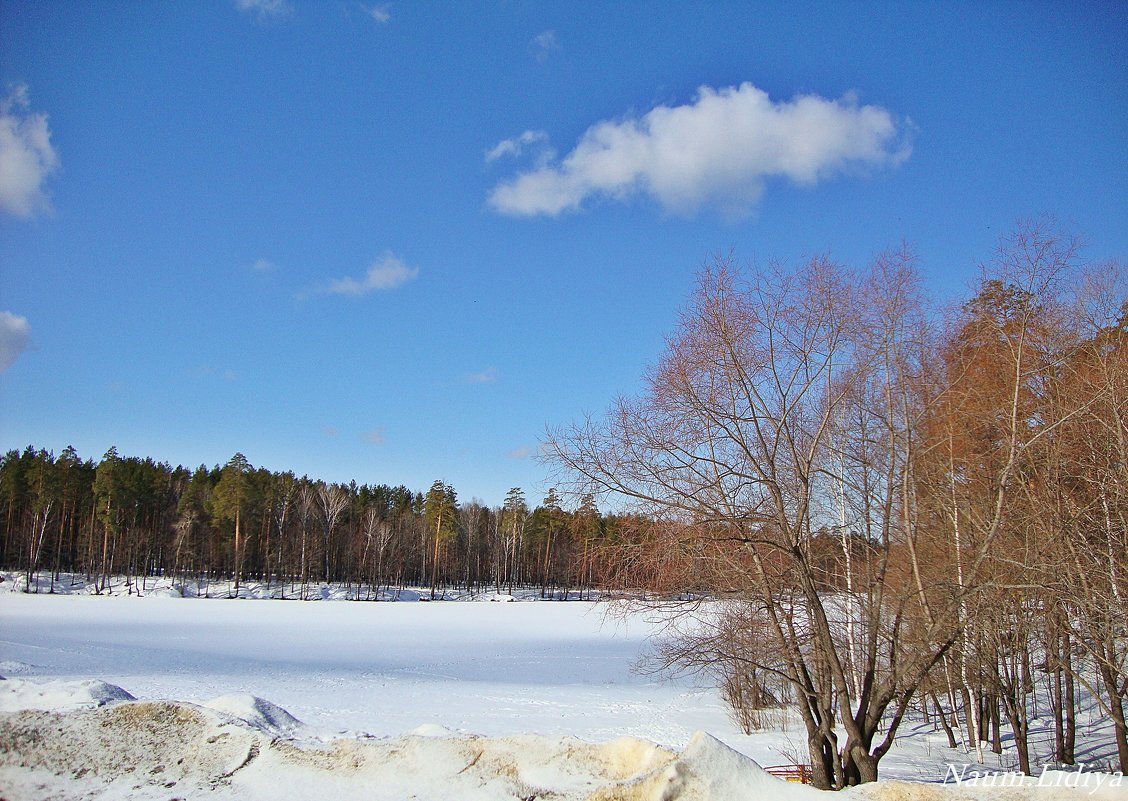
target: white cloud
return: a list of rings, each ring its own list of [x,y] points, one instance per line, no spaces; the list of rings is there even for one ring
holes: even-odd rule
[[[375,445],[383,445],[385,442],[385,436],[384,429],[378,428],[362,433],[362,439],[366,442]]]
[[[337,294],[359,296],[375,291],[394,289],[415,278],[419,273],[419,269],[409,266],[389,251],[371,265],[363,277],[359,278],[347,277],[334,280],[323,291],[330,294]]]
[[[390,11],[391,3],[385,3],[376,5],[372,7],[365,7],[366,11],[371,18],[378,23],[384,24],[390,21],[391,17]]]
[[[549,29],[537,34],[530,42],[529,47],[530,51],[539,63],[544,63],[554,51],[561,50],[554,30]]]
[[[264,258],[260,258],[251,265],[251,270],[258,272],[269,272],[277,269],[277,265],[270,261]]]
[[[503,140],[488,151],[485,158],[488,164],[504,156],[519,157],[527,147],[548,142],[548,134],[542,130],[527,130],[518,136]],[[555,158],[555,154],[551,153],[547,159]]]
[[[60,164],[58,155],[50,141],[51,135],[45,113],[30,113],[26,85],[14,86],[0,104],[0,209],[18,217],[31,218],[37,213],[50,211],[50,204],[42,186],[48,176],[57,170]]]
[[[26,318],[11,313],[7,311],[0,311],[0,372],[6,371],[27,347],[30,339],[30,326]]]
[[[272,19],[279,19],[289,16],[293,11],[293,7],[289,0],[235,0],[235,6],[237,10],[256,15],[260,21],[266,21]]]
[[[508,458],[520,460],[529,458],[531,455],[531,449],[525,446],[521,446],[510,450],[507,454]]]
[[[749,215],[762,195],[766,179],[777,175],[804,186],[837,174],[900,165],[910,154],[906,127],[884,108],[859,104],[853,94],[834,100],[806,94],[785,102],[773,102],[765,92],[747,82],[736,87],[701,87],[691,105],[658,106],[641,117],[595,123],[583,134],[575,148],[558,163],[546,163],[497,185],[489,195],[490,206],[501,213],[515,216],[554,215],[580,209],[585,200],[596,196],[625,202],[640,193],[654,198],[668,211],[688,215],[706,203],[715,205],[732,218]]]
[[[482,371],[468,374],[465,377],[466,382],[472,384],[492,383],[497,379],[497,368],[492,366]]]

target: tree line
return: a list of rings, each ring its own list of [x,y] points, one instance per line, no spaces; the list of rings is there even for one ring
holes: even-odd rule
[[[1033,222],[1002,238],[973,296],[945,314],[926,298],[913,252],[905,246],[879,255],[862,270],[820,256],[794,269],[778,263],[751,269],[721,258],[701,272],[697,289],[639,395],[618,400],[606,415],[554,431],[546,448],[561,468],[561,487],[616,496],[647,525],[646,547],[620,562],[619,586],[645,588],[670,601],[670,629],[660,664],[714,674],[743,723],[750,728],[779,703],[791,703],[803,719],[816,785],[831,789],[874,780],[907,712],[924,713],[967,748],[1000,750],[1008,728],[1021,771],[1033,771],[1028,735],[1034,715],[1054,717],[1056,762],[1074,764],[1079,699],[1083,691],[1112,723],[1120,770],[1128,770],[1128,306],[1122,265],[1085,265],[1078,240],[1046,222]]]
[[[608,573],[609,546],[626,530],[618,516],[601,514],[591,496],[582,497],[574,509],[565,510],[554,488],[531,510],[521,488],[511,488],[502,506],[488,507],[476,499],[460,503],[455,488],[439,480],[425,494],[399,486],[333,483],[255,467],[239,452],[222,466],[189,469],[144,457],[122,456],[112,446],[98,462],[81,458],[72,446],[59,454],[29,446],[22,451],[10,450],[0,460],[0,565],[24,575],[28,590],[52,592],[65,574],[83,574],[96,594],[108,591],[111,577],[125,575],[128,591],[142,593],[149,577],[166,577],[204,589],[221,581],[232,596],[244,594],[249,581],[282,598],[314,599],[321,583],[344,584],[360,599],[378,599],[383,591],[409,586],[430,588],[432,598],[452,587],[474,592],[511,592],[518,587],[539,589],[542,597],[582,596]]]

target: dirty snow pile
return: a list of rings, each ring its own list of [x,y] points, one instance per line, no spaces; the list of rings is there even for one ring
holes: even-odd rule
[[[452,734],[441,730],[386,738],[302,739],[302,724],[277,705],[250,695],[227,695],[199,705],[172,701],[137,701],[122,689],[96,682],[36,682],[12,679],[0,682],[0,783],[6,799],[135,799],[139,801],[198,798],[279,801],[290,799],[363,797],[369,799],[457,798],[466,801],[499,801],[503,799],[555,799],[559,801],[796,801],[815,798],[819,791],[773,778],[753,761],[699,731],[679,753],[629,736],[594,745],[573,738],[526,735],[492,738]],[[890,799],[1066,799],[1084,796],[1105,801],[1126,796],[1124,790],[1112,787],[1073,789],[1050,787],[993,789],[883,782],[844,793],[845,798]],[[33,707],[20,708],[30,698]]]

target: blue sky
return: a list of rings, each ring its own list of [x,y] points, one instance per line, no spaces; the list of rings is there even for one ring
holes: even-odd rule
[[[1128,6],[1123,3],[610,3],[245,0],[151,3],[0,2],[0,448],[73,446],[95,459],[108,448],[190,466],[221,463],[240,450],[253,464],[338,481],[404,484],[421,491],[441,477],[466,498],[499,503],[512,485],[539,501],[547,472],[534,458],[545,427],[603,410],[616,394],[637,391],[705,260],[730,251],[741,261],[797,261],[822,253],[856,264],[906,239],[918,253],[930,287],[940,301],[965,294],[998,238],[1020,218],[1049,214],[1086,238],[1090,259],[1128,258]]]

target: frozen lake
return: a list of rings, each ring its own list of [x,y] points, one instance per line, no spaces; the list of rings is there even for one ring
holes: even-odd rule
[[[458,732],[497,735],[531,732],[550,735],[569,734],[594,742],[629,734],[681,748],[696,729],[707,730],[726,740],[744,740],[730,720],[716,691],[686,680],[666,681],[632,671],[654,628],[641,618],[608,618],[606,606],[584,602],[520,602],[516,603],[420,602],[376,603],[108,597],[0,594],[0,676],[49,679],[98,679],[121,686],[138,698],[198,701],[229,693],[251,693],[282,706],[319,733],[360,732],[390,736],[433,724]]]

